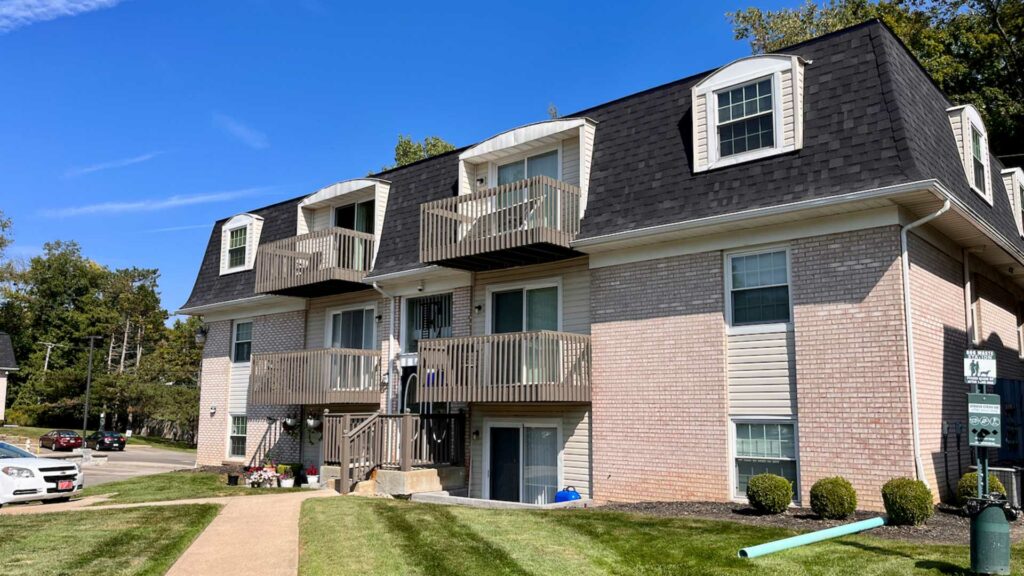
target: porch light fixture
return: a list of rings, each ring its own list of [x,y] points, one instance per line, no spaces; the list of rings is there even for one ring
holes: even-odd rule
[[[203,325],[196,329],[195,336],[195,340],[196,344],[201,345],[205,344],[207,338],[208,332],[208,328],[204,325]]]
[[[381,322],[383,318],[383,316],[382,314],[378,314],[374,317],[377,322]]]
[[[472,436],[473,440],[479,440],[480,436],[480,432],[479,430],[475,430],[472,432]]]
[[[210,415],[214,417],[217,411],[217,407],[216,404],[214,404],[210,406]]]
[[[481,313],[483,308],[482,305],[478,304],[474,306],[474,310],[476,314],[477,314]]]

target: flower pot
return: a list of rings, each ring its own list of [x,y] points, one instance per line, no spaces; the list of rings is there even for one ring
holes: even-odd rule
[[[306,486],[310,488],[319,488],[319,475],[307,475]]]
[[[288,478],[286,479],[280,479],[280,488],[293,488],[295,480],[294,478]]]
[[[282,426],[285,431],[290,433],[293,432],[297,429],[299,422],[296,418],[285,418],[282,422]]]
[[[315,430],[319,430],[321,426],[321,420],[313,417],[309,417],[306,421],[306,424],[309,429]]]

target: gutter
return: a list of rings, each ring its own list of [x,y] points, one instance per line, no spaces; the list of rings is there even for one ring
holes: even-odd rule
[[[258,295],[254,296],[238,299],[219,302],[180,309],[172,313],[172,315],[200,315],[205,312],[217,310],[222,308],[242,306],[257,304],[267,300],[285,298],[293,298],[289,297],[272,295]]]
[[[902,276],[908,369],[908,375],[912,428],[912,442],[915,471],[917,479],[928,485],[921,456],[921,447],[916,382],[913,334],[913,323],[908,238],[908,232],[942,215],[951,208],[951,200],[947,198],[939,210],[902,227],[900,232]]]
[[[441,269],[443,267],[436,265],[428,265],[412,269],[378,275],[368,276],[363,279],[363,283],[367,283],[374,285],[381,281],[388,281],[400,279],[408,277],[413,277]]]
[[[392,342],[397,340],[395,337],[395,297],[379,287],[378,283],[374,281],[371,286],[382,295],[390,300],[391,307],[390,316],[390,323],[388,345],[389,352],[388,365],[388,374],[387,397],[385,409],[386,414],[392,414],[392,404],[394,381],[394,354],[392,350]]]

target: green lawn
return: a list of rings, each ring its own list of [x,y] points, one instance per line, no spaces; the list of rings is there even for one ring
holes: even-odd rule
[[[717,574],[826,575],[964,574],[970,562],[966,546],[916,545],[866,536],[848,537],[751,560],[737,559],[738,548],[792,535],[792,531],[733,523],[690,519],[670,519],[595,510],[505,511],[436,506],[397,501],[346,497],[305,501],[300,524],[300,574],[307,576],[335,574],[454,575],[542,575],[595,574],[640,575]],[[1020,556],[1024,549],[1015,546],[1014,574],[1024,571]]]
[[[218,513],[218,505],[192,505],[185,506],[148,507],[132,509],[51,513],[34,515],[0,516],[0,571],[6,576],[74,575],[78,576],[151,575],[163,574]]]
[[[114,494],[110,499],[100,504],[117,504],[228,496],[240,496],[289,492],[305,488],[278,488],[256,489],[243,486],[227,486],[225,475],[206,472],[168,472],[120,481],[87,488],[81,492],[81,497],[105,494]]]
[[[157,437],[150,437],[134,436],[128,439],[128,445],[142,445],[177,450],[195,452],[195,447],[191,446],[186,443]],[[51,427],[47,428],[15,426],[16,427],[4,427],[0,428],[0,435],[8,435],[26,437],[32,439],[34,445],[42,435],[54,429]],[[81,433],[80,429],[75,429],[76,432]]]

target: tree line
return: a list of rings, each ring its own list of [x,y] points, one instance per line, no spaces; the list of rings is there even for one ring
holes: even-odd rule
[[[55,241],[44,244],[43,253],[25,262],[15,262],[5,257],[4,249],[11,243],[11,222],[0,214],[0,329],[10,334],[20,369],[9,376],[7,422],[25,425],[77,428],[81,427],[91,335],[101,337],[94,340],[89,426],[169,437],[194,442],[198,421],[199,377],[202,349],[193,336],[201,323],[200,319],[177,320],[167,327],[168,312],[160,306],[157,269],[135,268],[110,269],[84,256],[77,242]]]

